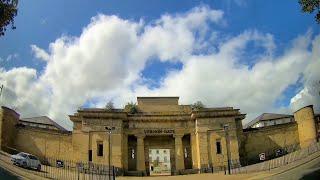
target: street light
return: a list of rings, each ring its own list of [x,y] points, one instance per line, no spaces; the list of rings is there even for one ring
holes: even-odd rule
[[[115,127],[110,127],[106,126],[105,128],[107,132],[108,136],[109,153],[108,163],[109,167],[109,174],[108,172],[109,176],[109,180],[111,179],[111,134],[113,129],[114,131]],[[114,174],[113,175],[114,177]]]
[[[230,174],[231,169],[230,164],[231,166],[230,158],[231,154],[230,156],[230,145],[229,136],[228,132],[229,126],[230,125],[226,124],[225,123],[224,128],[226,140],[227,153],[228,165],[228,173],[230,176],[231,172]]]
[[[1,97],[4,86],[3,83],[0,87],[0,99]]]

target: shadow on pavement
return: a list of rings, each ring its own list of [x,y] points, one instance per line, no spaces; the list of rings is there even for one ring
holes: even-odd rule
[[[19,180],[19,178],[11,174],[11,173],[0,167],[0,179],[9,180]]]
[[[320,178],[320,169],[316,170],[318,171],[314,171],[310,173],[304,175],[301,179],[302,180],[319,180]]]

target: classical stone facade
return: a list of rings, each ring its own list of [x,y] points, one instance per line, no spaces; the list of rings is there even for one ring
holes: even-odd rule
[[[121,167],[126,171],[139,171],[143,173],[149,169],[149,149],[170,149],[171,171],[178,175],[182,169],[205,169],[214,166],[222,166],[226,157],[226,143],[224,126],[228,125],[231,158],[239,159],[239,141],[237,129],[245,115],[240,113],[238,109],[228,108],[205,108],[201,110],[192,110],[191,106],[178,104],[178,97],[137,97],[137,112],[133,113],[125,110],[85,109],[80,110],[69,118],[74,122],[73,138],[74,156],[77,160],[87,161],[91,160],[98,163],[108,163],[108,156],[97,156],[97,148],[99,143],[104,143],[99,147],[105,147],[106,153],[108,152],[108,138],[105,127],[112,127],[111,139],[112,147],[111,153],[112,157],[111,161],[116,166]],[[222,152],[218,155],[215,151],[216,141],[220,140]]]
[[[19,114],[2,106],[0,116],[1,140],[1,149],[6,150],[25,151],[36,155],[43,159],[49,157],[101,164],[111,164],[123,170],[124,174],[150,175],[150,166],[155,164],[149,159],[151,150],[162,149],[168,151],[169,157],[171,174],[179,174],[201,172],[205,172],[226,166],[228,162],[234,166],[243,166],[243,160],[257,157],[262,152],[271,146],[275,148],[280,148],[292,144],[300,144],[299,139],[313,142],[317,140],[316,134],[310,132],[304,133],[305,128],[311,128],[312,132],[318,127],[312,124],[312,106],[306,107],[294,113],[296,120],[289,124],[257,129],[243,130],[241,121],[245,118],[245,114],[240,113],[239,109],[235,109],[231,107],[219,108],[208,108],[194,109],[189,105],[179,105],[177,97],[137,97],[137,105],[120,109],[108,109],[88,108],[79,110],[74,115],[70,115],[70,120],[74,122],[74,127],[71,133],[60,128],[52,128],[48,129],[40,128],[46,126],[30,126],[24,122],[23,127],[19,121]]]

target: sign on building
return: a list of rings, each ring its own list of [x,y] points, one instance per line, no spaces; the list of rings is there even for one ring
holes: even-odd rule
[[[266,158],[265,153],[260,153],[259,156],[260,161],[264,161]]]
[[[145,129],[144,132],[145,134],[150,136],[155,135],[170,135],[174,134],[174,129]]]

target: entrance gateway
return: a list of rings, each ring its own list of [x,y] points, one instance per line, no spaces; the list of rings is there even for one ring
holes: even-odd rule
[[[171,174],[171,170],[170,153],[170,149],[149,149],[149,167],[150,175],[169,175]]]
[[[211,169],[225,166],[226,148],[225,133],[223,128],[227,123],[230,127],[228,131],[231,152],[231,157],[235,159],[239,159],[238,129],[242,129],[241,120],[246,116],[240,113],[238,109],[233,109],[232,107],[220,108],[215,108],[193,109],[191,105],[179,105],[178,101],[180,97],[138,97],[136,105],[128,105],[123,109],[113,109],[111,110],[91,108],[78,110],[75,115],[69,117],[74,123],[74,130],[72,135],[73,149],[75,158],[84,161],[88,159],[95,163],[104,164],[109,164],[109,153],[108,142],[111,142],[111,163],[118,168],[120,172],[126,175],[145,176],[149,175],[166,174],[176,175],[182,174],[206,172]],[[110,138],[106,132],[105,127],[111,127],[112,131]]]
[[[187,134],[182,136],[179,136],[172,134],[176,131],[168,129],[153,129],[144,132],[148,132],[143,136],[143,143],[144,141],[143,149],[138,144],[139,138],[132,135],[128,135],[128,153],[129,151],[128,160],[128,171],[135,171],[138,169],[138,165],[140,164],[138,156],[139,152],[144,151],[144,163],[146,171],[146,175],[170,175],[176,172],[177,167],[182,164],[184,169],[192,169],[192,160],[190,140],[190,135]],[[164,132],[165,134],[160,133]]]
[[[152,175],[171,175],[171,156],[170,150],[174,150],[174,148],[172,142],[174,131],[173,129],[145,129],[144,131],[145,135],[150,137],[146,137],[146,141],[149,141],[144,145],[148,147],[149,147],[148,156],[148,160],[146,164],[149,169],[149,174]]]

